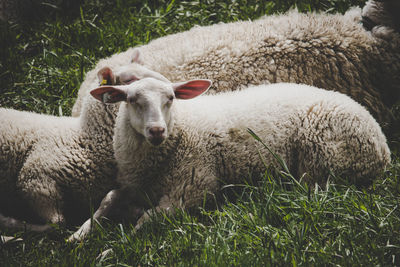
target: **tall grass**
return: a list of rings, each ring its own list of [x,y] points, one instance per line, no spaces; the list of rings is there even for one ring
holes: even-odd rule
[[[334,265],[379,266],[400,265],[400,160],[395,158],[390,169],[369,188],[361,189],[333,179],[323,188],[296,182],[285,172],[266,172],[259,183],[239,185],[240,190],[234,190],[238,195],[236,201],[227,201],[216,210],[206,210],[200,207],[200,215],[194,216],[179,210],[175,216],[158,214],[138,232],[131,225],[107,222],[97,228],[87,241],[73,245],[64,241],[72,231],[56,227],[52,233],[46,235],[18,232],[16,237],[22,237],[23,241],[0,244],[0,266],[176,266],[246,266],[297,265],[309,266]],[[361,5],[366,1],[324,0],[260,1],[254,0],[220,1],[214,0],[192,1],[138,1],[132,0],[102,1],[88,0],[83,2],[74,0],[68,5],[69,9],[65,11],[65,1],[47,1],[46,6],[40,1],[31,1],[32,5],[28,10],[21,9],[15,22],[0,22],[0,106],[59,115],[69,115],[80,84],[84,78],[85,73],[93,67],[97,60],[165,35],[189,29],[194,25],[207,25],[220,22],[254,19],[262,15],[283,12],[294,6],[305,12],[312,11],[344,12],[352,5]],[[30,11],[37,15],[25,16]]]

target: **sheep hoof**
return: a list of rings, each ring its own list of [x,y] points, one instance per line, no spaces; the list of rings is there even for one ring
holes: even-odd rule
[[[81,241],[90,233],[91,229],[91,220],[89,219],[75,232],[65,241],[70,243]]]
[[[5,236],[0,236],[0,243],[1,245],[6,244],[14,243],[23,241],[23,239],[15,237]]]

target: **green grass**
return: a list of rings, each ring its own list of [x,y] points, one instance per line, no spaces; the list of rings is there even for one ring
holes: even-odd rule
[[[394,158],[391,168],[368,189],[360,189],[342,182],[332,181],[326,188],[312,187],[295,182],[281,172],[273,175],[267,172],[259,184],[242,185],[237,200],[220,206],[215,212],[202,209],[198,217],[179,211],[176,216],[159,215],[137,232],[129,224],[106,223],[83,243],[69,244],[64,241],[71,232],[65,229],[57,229],[49,235],[19,233],[15,236],[23,237],[24,241],[4,244],[0,244],[0,266],[152,266],[157,265],[210,266],[217,265],[221,266],[316,265],[370,265],[400,265],[400,159]],[[326,0],[268,1],[245,0],[231,1],[103,1],[87,0],[81,7],[78,1],[72,1],[68,10],[61,10],[56,7],[39,5],[40,1],[33,1],[30,9],[18,11],[24,16],[15,23],[0,23],[0,106],[59,115],[69,115],[80,84],[86,72],[92,68],[99,59],[165,35],[189,29],[194,25],[207,25],[219,22],[254,19],[262,15],[286,11],[295,4],[301,11],[321,10],[345,12],[351,5],[362,5],[365,1]],[[101,252],[112,249],[108,255],[97,257]]]
[[[137,232],[129,225],[106,223],[104,228],[98,228],[88,240],[79,244],[67,244],[62,239],[69,234],[64,231],[57,231],[54,236],[26,235],[24,242],[8,245],[0,251],[0,256],[5,265],[70,266],[118,265],[147,266],[163,265],[204,266],[216,265],[221,266],[314,265],[369,266],[374,265],[387,266],[400,264],[400,221],[399,200],[400,186],[398,176],[400,162],[397,161],[390,171],[370,189],[362,190],[342,183],[330,184],[323,189],[319,187],[311,188],[304,184],[295,183],[286,175],[266,175],[258,185],[244,185],[237,201],[227,203],[214,212],[201,209],[201,216],[191,216],[184,212],[178,211],[176,216],[159,215]],[[110,249],[110,253],[102,257],[98,255]]]

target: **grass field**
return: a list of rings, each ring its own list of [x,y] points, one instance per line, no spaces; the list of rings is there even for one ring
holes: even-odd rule
[[[73,245],[64,241],[72,231],[57,228],[49,234],[16,233],[16,237],[22,237],[23,241],[0,244],[0,266],[214,266],[274,266],[278,265],[329,266],[383,266],[400,265],[400,160],[395,156],[388,171],[369,188],[360,189],[333,178],[326,188],[312,187],[296,182],[287,174],[266,172],[260,184],[243,184],[235,202],[227,202],[214,211],[201,209],[198,217],[179,211],[173,217],[160,214],[137,233],[131,225],[107,222],[84,242]],[[194,25],[207,25],[219,22],[254,19],[266,14],[284,12],[295,5],[302,11],[314,11],[343,12],[353,5],[363,5],[364,0],[322,0],[260,1],[253,0],[223,1],[150,1],[123,0],[111,1],[86,0],[87,1],[56,1],[44,5],[39,1],[28,1],[30,6],[20,6],[16,13],[21,18],[14,22],[0,22],[0,106],[58,115],[69,115],[80,84],[86,72],[92,68],[98,60],[136,45],[144,44],[158,37],[189,29]]]

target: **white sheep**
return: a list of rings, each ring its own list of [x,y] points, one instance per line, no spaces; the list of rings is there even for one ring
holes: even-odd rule
[[[53,223],[73,225],[80,224],[90,213],[90,205],[97,207],[104,195],[115,186],[116,165],[113,154],[112,144],[113,132],[108,126],[114,123],[117,107],[103,104],[89,97],[79,118],[53,116],[0,108],[0,213],[0,226],[16,229],[25,229],[35,231],[44,231],[50,228],[42,223]],[[114,72],[108,67],[99,70],[99,81],[92,85],[94,89],[101,83],[110,84],[117,82],[124,84],[128,84],[138,79],[149,77],[167,81],[162,75],[146,69],[142,66],[131,65],[118,68]],[[24,220],[33,224],[25,224],[20,220]]]
[[[282,82],[302,83],[330,90],[337,90],[348,95],[366,107],[387,132],[391,132],[388,126],[392,126],[392,115],[389,108],[400,98],[400,34],[385,24],[371,27],[371,31],[366,30],[360,22],[372,16],[379,18],[381,14],[370,9],[372,1],[363,10],[364,18],[359,8],[353,8],[345,14],[303,14],[293,11],[280,15],[266,16],[254,21],[244,21],[201,27],[195,27],[190,30],[160,38],[138,48],[134,48],[100,61],[94,70],[88,73],[79,91],[79,95],[73,108],[73,117],[80,113],[81,100],[93,87],[87,86],[91,80],[96,80],[97,70],[107,65],[116,66],[130,64],[130,59],[137,57],[136,50],[140,49],[141,63],[148,68],[162,74],[171,81],[176,82],[203,77],[213,80],[213,85],[209,92],[230,91],[253,85]],[[395,20],[400,8],[395,13],[391,10],[385,21],[389,19]],[[378,24],[382,21],[376,20]]]
[[[181,83],[167,83],[150,78],[146,78],[126,86],[101,87],[90,92],[98,100],[110,103],[124,101],[120,106],[115,127],[114,148],[119,173],[117,180],[121,187],[108,193],[94,216],[96,220],[116,209],[120,201],[129,199],[132,205],[143,209],[170,210],[177,208],[191,209],[201,206],[206,194],[216,195],[224,184],[238,184],[250,176],[260,179],[266,168],[265,164],[278,165],[272,154],[247,132],[248,128],[252,129],[270,149],[284,160],[292,174],[309,182],[324,184],[330,172],[348,179],[355,184],[368,184],[381,174],[390,161],[390,151],[380,127],[368,111],[349,97],[337,92],[328,91],[305,85],[279,83],[270,85],[263,85],[248,89],[193,98],[205,91],[210,85],[209,80],[197,80]],[[90,230],[91,223],[89,219],[69,240],[82,239]],[[147,211],[136,224],[138,228],[149,216]],[[173,100],[180,99],[195,98],[191,100]]]

